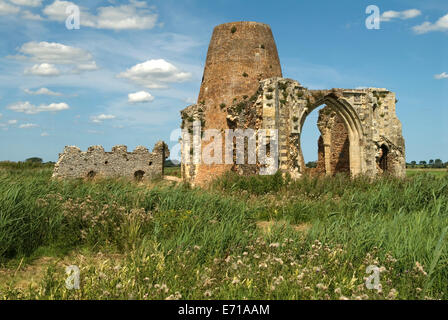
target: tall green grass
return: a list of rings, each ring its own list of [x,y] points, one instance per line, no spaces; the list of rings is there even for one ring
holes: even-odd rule
[[[80,245],[88,245],[93,247],[112,246],[121,249],[128,243],[127,234],[122,232],[121,228],[132,214],[139,210],[142,222],[134,240],[145,237],[160,241],[166,249],[195,245],[202,246],[208,250],[223,250],[230,245],[236,245],[242,241],[242,232],[252,227],[246,204],[214,194],[206,193],[183,186],[168,188],[158,188],[150,189],[143,185],[138,185],[125,180],[104,180],[96,182],[77,180],[60,182],[51,180],[49,170],[27,171],[12,171],[0,171],[0,258],[10,258],[19,255],[28,255],[41,246],[73,247]]]
[[[33,298],[147,298],[162,299],[170,296],[195,299],[212,298],[296,299],[381,298],[448,298],[446,287],[448,279],[447,229],[448,225],[448,177],[436,177],[424,174],[403,180],[385,177],[373,181],[363,177],[352,179],[342,176],[319,179],[305,178],[296,182],[279,174],[269,177],[241,177],[229,174],[216,180],[208,190],[194,189],[184,185],[151,187],[122,180],[74,181],[52,181],[50,168],[26,170],[8,169],[0,170],[0,257],[3,262],[35,254],[41,247],[54,247],[65,253],[84,247],[94,252],[119,252],[126,256],[126,263],[117,273],[112,266],[85,269],[85,286],[80,293],[66,291],[63,284],[64,274],[51,269],[41,288],[21,293],[12,287],[4,297]],[[382,274],[383,292],[366,291],[364,281],[366,267],[372,263],[385,268]],[[282,221],[266,234],[255,226],[260,220]],[[298,231],[297,226],[305,223],[311,227],[309,231]],[[97,280],[104,273],[109,274],[106,280]],[[169,290],[159,288],[165,283]]]

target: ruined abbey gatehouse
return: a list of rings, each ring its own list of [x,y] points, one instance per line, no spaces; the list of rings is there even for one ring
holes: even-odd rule
[[[282,71],[275,42],[270,27],[264,24],[253,22],[237,22],[217,26],[213,33],[208,52],[200,91],[197,103],[188,107],[181,112],[183,132],[193,132],[193,122],[201,122],[201,130],[216,129],[223,133],[229,129],[243,129],[266,130],[268,137],[263,143],[270,147],[269,133],[278,135],[278,168],[294,177],[299,178],[307,173],[330,175],[345,173],[355,176],[362,174],[373,177],[384,173],[403,178],[405,174],[405,144],[402,134],[402,126],[396,115],[396,94],[384,88],[309,90],[298,81],[282,78]],[[235,171],[241,174],[258,174],[263,164],[230,164],[223,161],[214,164],[196,163],[182,163],[182,179],[194,184],[201,185],[228,171]],[[303,125],[308,115],[319,106],[326,106],[319,111],[318,127],[321,135],[318,141],[318,159],[317,168],[312,169],[306,168],[301,147],[301,134]],[[203,141],[201,147],[203,151],[211,141]],[[183,147],[182,153],[193,153],[190,148]],[[225,154],[224,146],[221,154]]]

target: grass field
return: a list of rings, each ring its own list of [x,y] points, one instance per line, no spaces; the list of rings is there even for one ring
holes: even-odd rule
[[[411,177],[418,174],[424,173],[428,173],[432,175],[440,177],[444,176],[448,174],[448,169],[444,168],[446,169],[407,169],[407,176],[410,177]]]
[[[421,299],[448,299],[448,252],[446,247],[448,222],[448,175],[412,172],[406,180],[385,178],[370,182],[362,177],[352,180],[345,177],[292,181],[279,175],[267,177],[240,177],[228,175],[218,180],[207,190],[193,189],[187,186],[164,180],[151,185],[133,183],[123,180],[80,181],[50,181],[51,166],[24,166],[0,166],[0,299]],[[65,268],[71,264],[80,267],[80,290],[67,290]],[[365,283],[370,274],[365,272],[369,265],[378,266],[381,287],[370,291]],[[175,168],[170,174],[177,175]]]
[[[166,167],[164,170],[164,174],[170,176],[181,177],[181,172],[180,167]]]

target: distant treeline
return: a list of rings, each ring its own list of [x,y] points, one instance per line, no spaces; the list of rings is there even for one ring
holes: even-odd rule
[[[13,168],[28,168],[49,167],[54,166],[55,162],[43,162],[42,158],[35,157],[26,159],[25,161],[14,162],[10,161],[0,161],[0,167]],[[423,160],[418,162],[416,161],[412,161],[406,164],[407,168],[430,168],[437,169],[448,168],[448,162],[444,162],[440,159],[431,160],[427,161]],[[165,160],[165,167],[177,167],[181,164],[170,160]],[[306,167],[311,168],[315,168],[317,165],[317,161],[311,161],[306,164]]]
[[[166,168],[167,167],[179,167],[180,165],[180,163],[178,161],[166,160],[164,164]]]
[[[29,158],[24,161],[15,162],[11,161],[0,161],[0,168],[17,169],[39,168],[46,167],[53,167],[55,163],[56,162],[43,162],[42,158],[34,157],[33,158]]]
[[[432,160],[426,161],[423,160],[418,162],[416,161],[411,161],[410,163],[406,163],[407,168],[422,168],[439,169],[448,168],[448,162],[444,162],[440,159],[435,159],[437,160],[430,159]],[[316,168],[318,162],[314,161],[309,161],[311,162],[306,163],[306,167],[309,168]]]
[[[407,163],[407,168],[430,168],[437,169],[448,168],[448,162],[444,162],[440,159],[436,159],[434,160],[432,159],[428,161],[423,160],[418,162],[416,161],[412,161],[409,163]]]

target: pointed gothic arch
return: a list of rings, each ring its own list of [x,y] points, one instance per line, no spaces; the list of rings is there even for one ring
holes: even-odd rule
[[[364,161],[363,156],[363,152],[360,151],[363,144],[363,140],[364,134],[361,122],[357,113],[351,104],[343,98],[331,92],[325,95],[314,103],[308,105],[299,116],[300,129],[299,131],[301,134],[305,120],[312,111],[323,105],[327,105],[342,118],[348,133],[349,143],[349,149],[350,173],[352,176],[356,176],[364,172],[362,165]],[[304,167],[304,160],[302,150],[300,146],[300,138],[299,141],[299,162],[301,163],[301,167]]]

